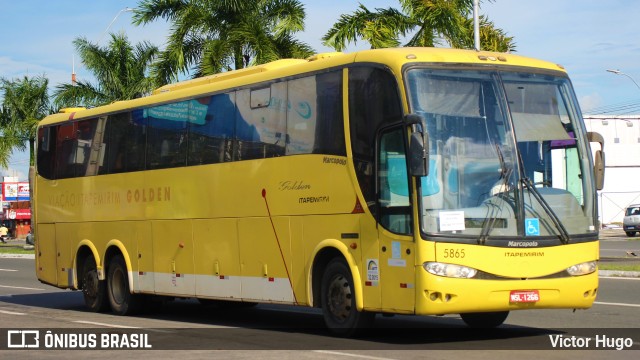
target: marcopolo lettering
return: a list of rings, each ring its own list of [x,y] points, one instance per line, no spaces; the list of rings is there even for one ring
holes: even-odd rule
[[[326,157],[326,155],[323,159],[323,163],[327,164],[331,164],[346,165],[346,159],[331,157]]]
[[[540,244],[536,241],[509,241],[508,244],[509,247],[538,247],[539,245]]]

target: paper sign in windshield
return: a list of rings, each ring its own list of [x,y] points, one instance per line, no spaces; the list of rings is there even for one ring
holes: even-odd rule
[[[439,225],[440,231],[460,231],[465,230],[465,220],[464,211],[449,211],[445,212],[439,212]]]

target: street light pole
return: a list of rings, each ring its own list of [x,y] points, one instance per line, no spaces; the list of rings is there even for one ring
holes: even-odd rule
[[[134,10],[134,9],[127,7],[125,7],[118,12],[109,24],[100,37],[97,42],[96,45],[99,44],[102,39],[113,24],[120,15],[124,12],[130,12]]]
[[[634,84],[640,89],[640,85],[629,75],[619,70],[612,69],[608,69],[605,71],[618,75],[622,75],[627,77],[632,80]]]
[[[479,21],[479,0],[474,0],[473,3],[473,10],[474,38],[474,47],[476,51],[480,51],[481,49],[480,42]]]

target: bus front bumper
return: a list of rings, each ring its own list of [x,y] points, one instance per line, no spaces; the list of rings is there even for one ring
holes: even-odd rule
[[[598,287],[598,271],[587,275],[549,279],[497,280],[467,279],[447,278],[438,276],[425,272],[418,276],[416,310],[416,315],[431,315],[475,312],[508,311],[530,309],[585,309],[591,307],[596,298]],[[524,294],[537,294],[537,301],[535,295],[528,297],[522,297],[521,301],[513,302],[512,291]]]

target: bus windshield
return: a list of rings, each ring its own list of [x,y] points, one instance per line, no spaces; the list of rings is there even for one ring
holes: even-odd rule
[[[589,148],[585,140],[585,132],[570,82],[564,75],[514,72],[414,68],[407,70],[406,76],[411,112],[421,115],[429,138],[429,173],[419,181],[422,232],[437,239],[484,242],[520,238],[533,242],[546,241],[567,243],[570,236],[596,233]]]

